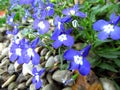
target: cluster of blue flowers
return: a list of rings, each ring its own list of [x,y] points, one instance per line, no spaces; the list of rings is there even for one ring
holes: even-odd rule
[[[87,15],[79,10],[79,5],[77,4],[72,7],[61,10],[62,16],[56,15],[55,12],[54,8],[54,4],[52,3],[48,0],[45,2],[41,0],[10,0],[11,7],[8,9],[11,10],[17,6],[18,5],[22,6],[26,5],[30,7],[28,9],[28,7],[24,9],[24,15],[22,19],[26,22],[28,18],[32,18],[33,22],[32,23],[32,28],[34,31],[39,33],[38,37],[37,37],[32,41],[29,40],[24,37],[24,38],[18,40],[18,39],[14,39],[12,42],[10,49],[10,61],[13,62],[14,62],[16,59],[19,64],[29,63],[31,60],[33,65],[37,65],[40,64],[40,57],[38,53],[36,52],[35,51],[35,47],[36,48],[40,40],[39,35],[43,35],[49,31],[51,26],[49,22],[48,23],[48,18],[54,16],[54,23],[53,21],[54,26],[54,30],[50,38],[54,42],[50,45],[52,46],[56,49],[60,48],[63,45],[69,48],[69,49],[64,52],[63,57],[68,63],[69,65],[69,70],[78,70],[80,74],[84,76],[89,74],[90,72],[90,64],[86,57],[87,57],[88,54],[91,47],[91,45],[87,45],[86,47],[79,51],[72,49],[72,47],[74,44],[74,38],[71,34],[73,30],[73,28],[69,27],[66,28],[66,25],[72,21],[74,21],[74,17],[80,18],[84,18],[88,16]],[[117,25],[120,19],[120,16],[115,16],[117,15],[113,14],[110,17],[110,21],[108,22],[104,20],[99,20],[93,24],[93,29],[97,31],[102,31],[98,34],[98,38],[102,40],[104,40],[110,37],[114,40],[116,40],[120,39],[120,31],[119,33],[120,27],[118,26]],[[19,33],[20,29],[19,27],[20,23],[15,23],[14,21],[14,17],[16,16],[15,12],[8,16],[7,20],[7,24],[12,27],[12,31],[8,30],[7,33],[8,34],[13,34],[15,38],[15,36]],[[36,85],[36,89],[38,89],[42,87],[42,83],[40,79],[40,77],[45,70],[46,69],[43,69],[39,71],[35,68],[34,67],[32,72],[33,74],[33,80],[32,80]]]

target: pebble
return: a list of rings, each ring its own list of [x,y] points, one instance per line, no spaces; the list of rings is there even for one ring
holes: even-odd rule
[[[19,89],[17,90],[26,90],[27,88],[25,82],[21,83],[20,83],[17,88]]]
[[[6,46],[2,43],[0,43],[0,54],[2,51],[5,47]]]
[[[6,57],[9,53],[9,47],[5,48],[4,48],[1,53],[1,55],[6,55]]]
[[[36,84],[31,84],[29,90],[36,90],[35,85]]]
[[[50,56],[47,61],[45,65],[45,67],[52,67],[54,65],[55,61],[53,56]]]
[[[71,72],[68,70],[58,70],[55,72],[54,73],[52,77],[52,79],[58,82],[63,83],[67,80],[70,80],[71,78]]]
[[[47,53],[48,49],[45,48],[41,50],[40,55],[43,56]]]
[[[45,56],[46,61],[50,56],[52,53],[51,51],[48,51]]]
[[[29,86],[30,85],[32,81],[32,77],[30,78],[26,81],[26,86]]]
[[[61,90],[72,90],[72,88],[70,87],[66,87]]]
[[[52,84],[47,84],[46,86],[41,89],[44,90],[59,90],[61,89],[57,88],[57,85],[56,87],[54,83],[50,83]]]
[[[104,90],[116,90],[116,89],[112,81],[106,78],[100,78],[100,80],[102,84]]]
[[[16,79],[16,75],[12,75],[4,84],[3,82],[2,88],[6,87],[7,86]]]
[[[46,77],[49,83],[53,83],[52,74],[50,73],[48,73]]]
[[[9,90],[13,90],[17,87],[17,83],[13,82],[9,84],[8,89]]]
[[[8,73],[12,75],[15,71],[14,64],[10,64],[8,68]]]

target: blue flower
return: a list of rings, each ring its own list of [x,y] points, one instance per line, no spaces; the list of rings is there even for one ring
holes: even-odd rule
[[[39,37],[36,38],[36,39],[31,42],[33,43],[30,43],[26,44],[25,48],[23,49],[24,55],[24,57],[25,61],[23,62],[28,63],[29,63],[30,60],[32,60],[32,64],[36,65],[40,63],[40,57],[37,52],[36,53],[34,49],[36,48],[36,47],[39,41]]]
[[[21,5],[24,4],[32,4],[33,0],[20,0],[19,2]]]
[[[32,60],[32,62],[35,66],[36,65],[40,63],[40,56],[36,53],[38,52],[34,52],[36,51],[34,50],[37,45],[39,41],[39,40],[38,36],[36,39],[31,42],[33,43],[30,43],[30,41],[26,39],[24,39],[24,38],[17,43],[15,42],[13,42],[10,48],[10,53],[11,53],[10,57],[10,61],[15,62],[13,61],[17,60],[19,64],[28,63],[29,63],[30,60]]]
[[[59,32],[53,33],[53,37],[52,35],[51,39],[56,41],[53,43],[53,47],[56,48],[60,47],[62,44],[68,47],[69,47],[73,46],[74,42],[74,38],[71,36],[70,35],[70,31],[71,33],[72,29],[67,30],[65,32],[65,30],[60,32],[59,34]]]
[[[13,12],[11,16],[8,16],[7,21],[8,26],[9,25],[13,25],[14,24],[13,20],[14,22],[14,18],[15,14]]]
[[[64,58],[68,61],[70,61],[70,64],[69,69],[72,70],[78,70],[81,75],[85,75],[89,74],[90,70],[90,64],[86,58],[86,56],[87,56],[89,51],[91,47],[89,44],[88,46],[87,46],[81,50],[79,51],[75,51],[77,50],[71,49],[67,50],[64,54]]]
[[[50,27],[50,26],[47,20],[39,20],[37,19],[35,20],[33,25],[34,29],[38,29],[37,30],[40,34],[44,34],[47,33]]]
[[[86,14],[80,11],[79,12],[79,8],[78,4],[74,5],[73,7],[65,9],[62,11],[63,14],[69,16],[67,17],[72,16],[77,16],[83,18],[87,17],[86,16]]]
[[[116,40],[120,39],[120,27],[117,26],[118,23],[120,19],[120,16],[117,16],[113,13],[112,15],[111,13],[110,20],[109,22],[104,20],[103,19],[99,20],[93,24],[93,29],[97,31],[100,31],[98,35],[98,37],[100,40],[104,40],[110,37],[111,38],[114,40]]]
[[[33,68],[32,72],[34,76],[33,75],[32,81],[33,85],[35,82],[36,86],[35,84],[36,89],[38,89],[42,87],[42,82],[40,78],[43,73],[44,73],[45,69],[43,69],[39,71],[38,72],[36,68]]]

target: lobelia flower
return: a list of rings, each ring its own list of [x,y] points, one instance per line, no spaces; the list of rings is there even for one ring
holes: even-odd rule
[[[11,16],[8,16],[7,21],[8,26],[9,25],[13,25],[15,23],[13,22],[15,14],[13,12]]]
[[[72,49],[67,50],[64,54],[64,58],[68,61],[70,61],[69,69],[72,70],[78,70],[81,75],[85,75],[89,74],[90,70],[90,64],[86,58],[86,56],[87,56],[89,51],[91,47],[89,44],[87,47],[86,45],[86,47],[79,51]]]
[[[120,39],[120,27],[117,26],[117,25],[120,20],[120,16],[117,16],[113,13],[112,15],[111,13],[110,20],[109,22],[104,20],[103,19],[99,20],[93,24],[93,29],[96,31],[100,31],[98,35],[98,37],[100,40],[104,40],[108,38],[113,38],[111,39],[116,40]]]
[[[32,4],[33,0],[20,0],[19,3],[19,4],[23,5],[24,4]]]
[[[71,16],[77,16],[83,18],[85,18],[87,15],[84,13],[80,11],[79,12],[79,8],[78,4],[74,5],[73,7],[69,8],[63,10],[62,12],[64,15],[68,15],[65,17],[67,22],[68,19],[68,22],[70,18],[71,20]]]
[[[33,43],[28,42],[28,44],[27,42],[23,51],[24,55],[25,62],[24,60],[25,63],[29,63],[30,60],[32,60],[32,64],[36,65],[40,63],[40,57],[37,52],[36,53],[34,49],[36,48],[36,47],[39,41],[39,37],[36,38],[36,39],[31,42]]]
[[[35,30],[36,29],[40,34],[44,34],[47,33],[50,27],[50,26],[47,20],[43,20],[35,19],[33,26]]]
[[[34,50],[38,42],[39,42],[39,38],[37,37],[36,39],[31,42],[33,43],[31,43],[26,39],[24,39],[24,38],[17,43],[15,42],[13,42],[10,48],[10,53],[11,53],[10,57],[10,61],[15,62],[13,61],[17,60],[19,64],[28,63],[29,63],[30,60],[32,60],[32,62],[35,66],[36,65],[40,63],[40,56],[34,51],[36,50]]]
[[[33,85],[35,82],[36,86],[35,84],[36,89],[38,89],[42,87],[42,82],[40,78],[40,76],[44,73],[45,69],[43,69],[39,71],[38,72],[36,68],[33,68],[32,72],[34,76],[33,75],[32,81]]]
[[[60,47],[62,44],[69,47],[73,46],[74,43],[74,38],[72,36],[70,36],[70,32],[72,31],[72,29],[66,30],[66,31],[65,30],[60,33],[58,32],[58,33],[54,33],[54,35],[51,37],[52,40],[56,40],[54,41],[53,46],[54,48],[57,48]],[[58,33],[59,33],[59,34]]]

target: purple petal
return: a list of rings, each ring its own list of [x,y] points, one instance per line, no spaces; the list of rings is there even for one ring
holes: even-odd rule
[[[109,34],[103,31],[101,31],[98,35],[98,37],[100,40],[104,40],[108,38],[109,36]]]
[[[77,64],[73,61],[72,61],[69,66],[69,70],[78,70],[80,66],[80,64]]]
[[[61,12],[65,15],[70,15],[70,9],[68,7],[67,9],[65,9]]]
[[[74,42],[74,38],[72,36],[68,35],[67,36],[67,40],[64,40],[63,43],[64,45],[69,47],[73,46]]]
[[[63,55],[66,60],[74,60],[74,56],[79,55],[79,52],[73,49],[68,49],[70,50],[65,51],[64,55]]]
[[[60,34],[61,32],[62,31],[57,29],[55,30],[54,31],[51,37],[52,40],[57,40],[56,36],[57,38]]]
[[[90,63],[84,58],[83,62],[83,66],[82,64],[81,67],[79,69],[79,73],[84,76],[89,74],[90,72]]]
[[[10,61],[14,62],[17,58],[18,56],[16,54],[12,54],[10,57]]]
[[[38,38],[40,37],[35,37],[37,38],[33,40],[31,44],[32,48],[35,48],[37,45],[40,39]]]
[[[62,45],[62,42],[58,40],[57,40],[53,43],[53,47],[57,49],[59,47]]]
[[[35,68],[33,68],[32,71],[33,74],[37,73],[37,69]]]
[[[62,18],[61,21],[62,22],[66,23],[71,21],[72,19],[72,17],[70,16],[66,16]]]
[[[42,69],[38,72],[40,76],[45,72],[45,69]]]
[[[19,56],[18,60],[16,61],[20,64],[23,64],[24,62],[24,60],[22,56]]]
[[[42,84],[41,80],[38,80],[40,81],[36,83],[36,89],[37,89],[41,88]]]
[[[40,63],[40,56],[35,52],[34,51],[34,56],[32,58],[32,62],[35,66],[36,65]]]
[[[91,45],[87,45],[86,47],[81,50],[80,51],[80,55],[83,55],[81,56],[86,57],[88,54],[91,47]]]
[[[112,24],[115,23],[117,17],[115,13],[112,13],[110,16],[110,21]]]
[[[93,24],[93,29],[97,31],[103,30],[103,28],[104,26],[109,24],[107,21],[103,20],[99,20]]]
[[[36,83],[36,80],[34,76],[32,79],[32,83]]]
[[[88,16],[84,13],[79,11],[79,13],[78,11],[75,15],[79,17],[84,18]]]
[[[110,35],[113,40],[117,40],[120,39],[120,27],[115,26],[114,29],[113,33],[112,31]]]

